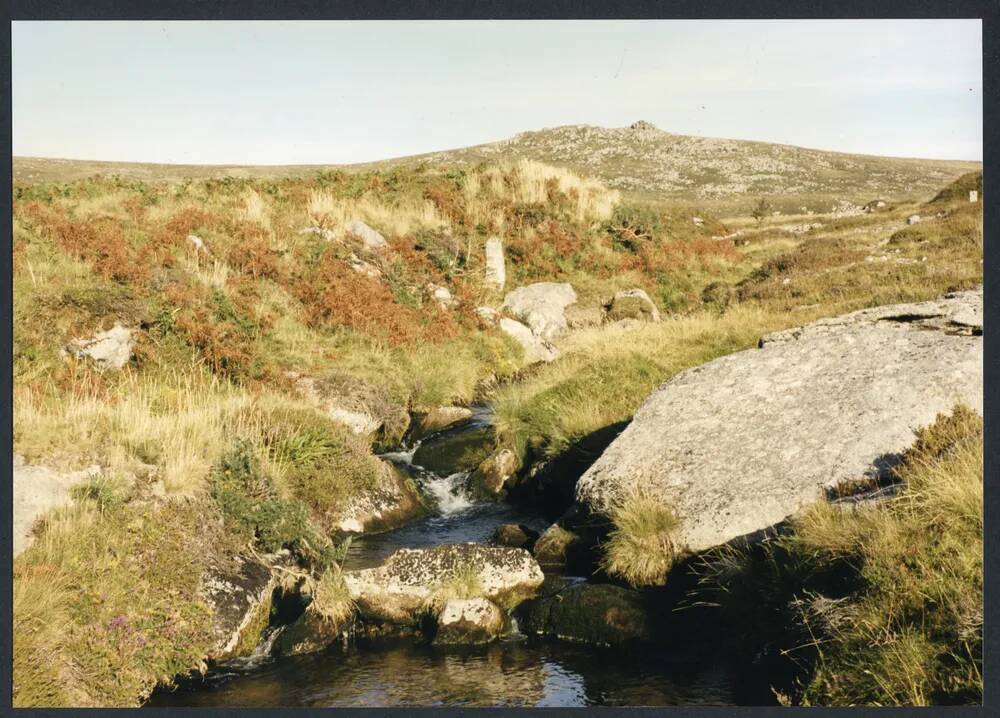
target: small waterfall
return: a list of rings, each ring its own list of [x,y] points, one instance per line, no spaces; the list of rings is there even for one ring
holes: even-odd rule
[[[253,651],[248,655],[232,659],[226,662],[226,667],[241,671],[250,670],[257,667],[270,659],[273,647],[277,639],[286,627],[284,625],[267,628]]]
[[[412,460],[415,453],[423,441],[419,440],[408,449],[390,452],[386,452],[379,454],[380,457],[397,464],[412,466]]]
[[[472,506],[473,502],[466,493],[466,482],[469,476],[469,472],[457,472],[444,477],[439,477],[428,472],[424,478],[423,487],[434,499],[441,514],[446,516],[460,512]]]

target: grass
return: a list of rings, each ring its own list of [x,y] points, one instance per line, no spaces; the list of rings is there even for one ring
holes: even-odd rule
[[[785,701],[809,705],[915,705],[980,703],[982,699],[983,479],[982,418],[961,405],[917,433],[917,440],[895,472],[905,488],[897,498],[851,510],[825,503],[815,505],[793,520],[791,533],[768,543],[762,552],[722,552],[702,578],[702,595],[716,595],[726,621],[743,640],[755,643],[757,634],[784,635],[781,646],[799,665],[799,679],[780,691]]]
[[[671,535],[678,524],[677,518],[661,501],[640,491],[633,491],[631,495],[620,498],[610,511],[609,517],[613,526],[602,548],[601,568],[610,575],[624,580],[632,586],[639,586],[663,584],[673,563],[674,553]]]

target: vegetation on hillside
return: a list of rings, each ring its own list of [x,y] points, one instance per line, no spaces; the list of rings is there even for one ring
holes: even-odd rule
[[[15,560],[14,699],[17,705],[135,705],[156,684],[197,665],[210,646],[208,611],[197,596],[198,580],[209,561],[287,546],[314,575],[338,622],[347,610],[330,537],[334,515],[348,499],[370,488],[381,466],[372,449],[399,441],[411,411],[487,398],[494,403],[498,444],[514,449],[522,464],[558,456],[588,435],[627,420],[654,387],[680,370],[754,344],[762,333],[865,306],[927,298],[982,282],[981,205],[940,201],[929,210],[904,203],[878,215],[822,220],[822,227],[792,231],[769,219],[733,240],[729,228],[698,207],[645,205],[569,172],[525,160],[455,167],[415,167],[356,173],[321,171],[307,178],[213,178],[147,182],[119,177],[16,184],[14,195],[14,450],[31,463],[67,470],[100,463],[103,475],[77,492],[77,501],[40,522],[37,542]],[[666,316],[661,323],[636,322],[577,330],[561,341],[562,356],[553,363],[526,369],[519,346],[476,315],[477,306],[498,306],[503,296],[484,282],[484,244],[491,235],[503,239],[509,288],[536,281],[570,281],[584,307],[602,304],[619,289],[643,288]],[[623,505],[607,568],[628,571],[645,552],[635,583],[659,570],[670,518]],[[69,341],[119,323],[135,329],[135,355],[122,371],[106,370],[64,351]],[[386,421],[381,434],[358,437],[328,415],[297,383],[300,376],[349,396]],[[383,233],[387,248],[375,251],[350,229],[357,218]],[[455,303],[442,307],[431,288],[447,287]],[[930,217],[910,228],[902,220],[916,208]]]

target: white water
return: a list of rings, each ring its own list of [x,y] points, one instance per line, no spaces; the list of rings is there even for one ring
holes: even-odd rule
[[[466,482],[469,472],[457,472],[444,477],[439,477],[428,472],[422,486],[434,499],[441,514],[446,516],[457,513],[471,507],[473,503],[466,493]]]
[[[416,441],[414,445],[407,450],[403,450],[392,452],[386,452],[378,455],[382,458],[397,463],[401,463],[409,465],[413,465],[412,460],[415,453],[422,443],[421,441]]]

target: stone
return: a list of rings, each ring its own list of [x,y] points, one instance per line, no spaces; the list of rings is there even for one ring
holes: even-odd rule
[[[89,357],[101,368],[121,369],[131,360],[134,344],[133,331],[117,322],[110,330],[98,332],[92,337],[88,339],[73,339],[67,348],[69,352],[80,358]]]
[[[485,275],[487,284],[498,290],[503,290],[506,281],[505,260],[502,244],[500,239],[496,237],[491,237],[486,241],[485,250],[485,260],[486,264]]]
[[[296,387],[307,401],[323,411],[331,418],[345,425],[355,434],[366,437],[373,436],[378,442],[391,444],[401,438],[409,426],[409,415],[406,408],[392,401],[384,391],[364,381],[346,374],[332,373],[322,377],[314,377],[286,371],[286,377],[294,381]]]
[[[387,246],[387,242],[383,235],[359,219],[353,219],[346,227],[347,231],[362,240],[365,248],[369,250],[378,250]]]
[[[636,288],[616,292],[608,306],[607,318],[611,321],[616,321],[624,319],[639,319],[647,321],[658,322],[660,317],[657,307],[644,290]]]
[[[696,217],[692,217],[693,224],[697,226],[703,226],[704,224],[704,219],[700,217],[694,216]]]
[[[72,488],[101,473],[101,466],[94,465],[79,471],[64,473],[60,473],[46,466],[25,464],[23,457],[15,456],[13,466],[13,556],[17,557],[35,541],[34,530],[36,523],[52,510],[72,503]]]
[[[759,536],[828,493],[869,477],[882,476],[914,439],[914,429],[931,424],[939,413],[948,413],[957,402],[964,402],[980,413],[983,405],[982,289],[949,294],[940,300],[867,309],[762,337],[759,348],[732,354],[680,373],[661,385],[639,408],[632,421],[579,480],[575,490],[576,509],[605,516],[618,501],[640,489],[676,514],[679,524],[670,538],[678,555],[698,553],[737,539]]]
[[[500,313],[494,308],[485,306],[481,306],[474,310],[477,316],[484,324],[491,325],[497,324],[500,318]]]
[[[367,490],[353,494],[345,499],[331,518],[331,524],[344,534],[374,533],[396,528],[427,512],[415,483],[389,462],[382,461],[378,472],[372,479],[372,484]]]
[[[542,595],[527,602],[520,607],[521,627],[526,634],[550,636],[564,640],[603,646],[613,646],[652,640],[648,606],[640,593],[614,585],[563,581],[564,587],[544,596],[545,586],[541,590]]]
[[[520,344],[524,352],[524,362],[528,365],[543,362],[547,363],[556,359],[559,355],[558,350],[549,342],[535,335],[528,326],[507,317],[502,317],[499,323],[499,329],[512,338]]]
[[[522,548],[530,551],[539,537],[539,533],[528,527],[522,524],[507,523],[497,526],[488,541],[490,544],[515,548]]]
[[[510,292],[505,296],[503,306],[513,317],[527,325],[535,336],[550,342],[566,331],[568,326],[565,314],[565,308],[577,301],[577,295],[569,283],[540,282],[520,287]]]
[[[420,549],[401,549],[395,552],[379,567],[344,572],[344,581],[363,618],[397,624],[417,624],[428,612],[437,613],[456,592],[466,592],[465,598],[486,598],[505,610],[511,609],[534,595],[544,578],[538,563],[526,550],[467,543]]]
[[[447,309],[455,305],[456,301],[449,289],[445,287],[432,284],[429,284],[427,288],[430,295],[442,308]]]
[[[916,214],[908,217],[906,221],[908,225],[913,225],[921,222],[921,216]]]
[[[437,628],[433,643],[438,644],[459,644],[470,645],[487,643],[497,638],[502,631],[504,620],[503,613],[498,606],[484,598],[449,598],[437,617]]]
[[[418,439],[472,418],[473,414],[472,410],[466,407],[456,406],[440,406],[432,409],[418,418],[412,430],[412,439]]]
[[[540,564],[550,566],[565,565],[567,561],[567,555],[573,545],[579,542],[579,537],[574,533],[554,523],[538,538],[532,550],[533,554]]]
[[[254,627],[266,626],[272,591],[277,586],[271,566],[250,557],[236,556],[231,566],[212,566],[204,573],[199,590],[200,596],[211,611],[213,623],[212,630],[216,643],[207,656],[213,660],[219,660],[242,653],[248,644],[252,650],[258,637],[249,635]]]
[[[566,308],[565,312],[568,328],[572,330],[588,328],[598,326],[602,324],[605,318],[605,311],[603,307],[594,305],[582,306],[577,304],[573,304]]]
[[[207,251],[204,243],[202,239],[196,235],[192,234],[187,236],[187,240],[193,247],[196,252],[205,252]]]
[[[349,258],[349,264],[354,271],[360,274],[376,279],[381,278],[382,274],[381,270],[371,263],[360,258],[352,252]]]
[[[501,494],[507,481],[514,476],[518,468],[518,461],[513,451],[509,449],[503,449],[481,462],[470,477],[470,486],[479,493],[494,497]]]

